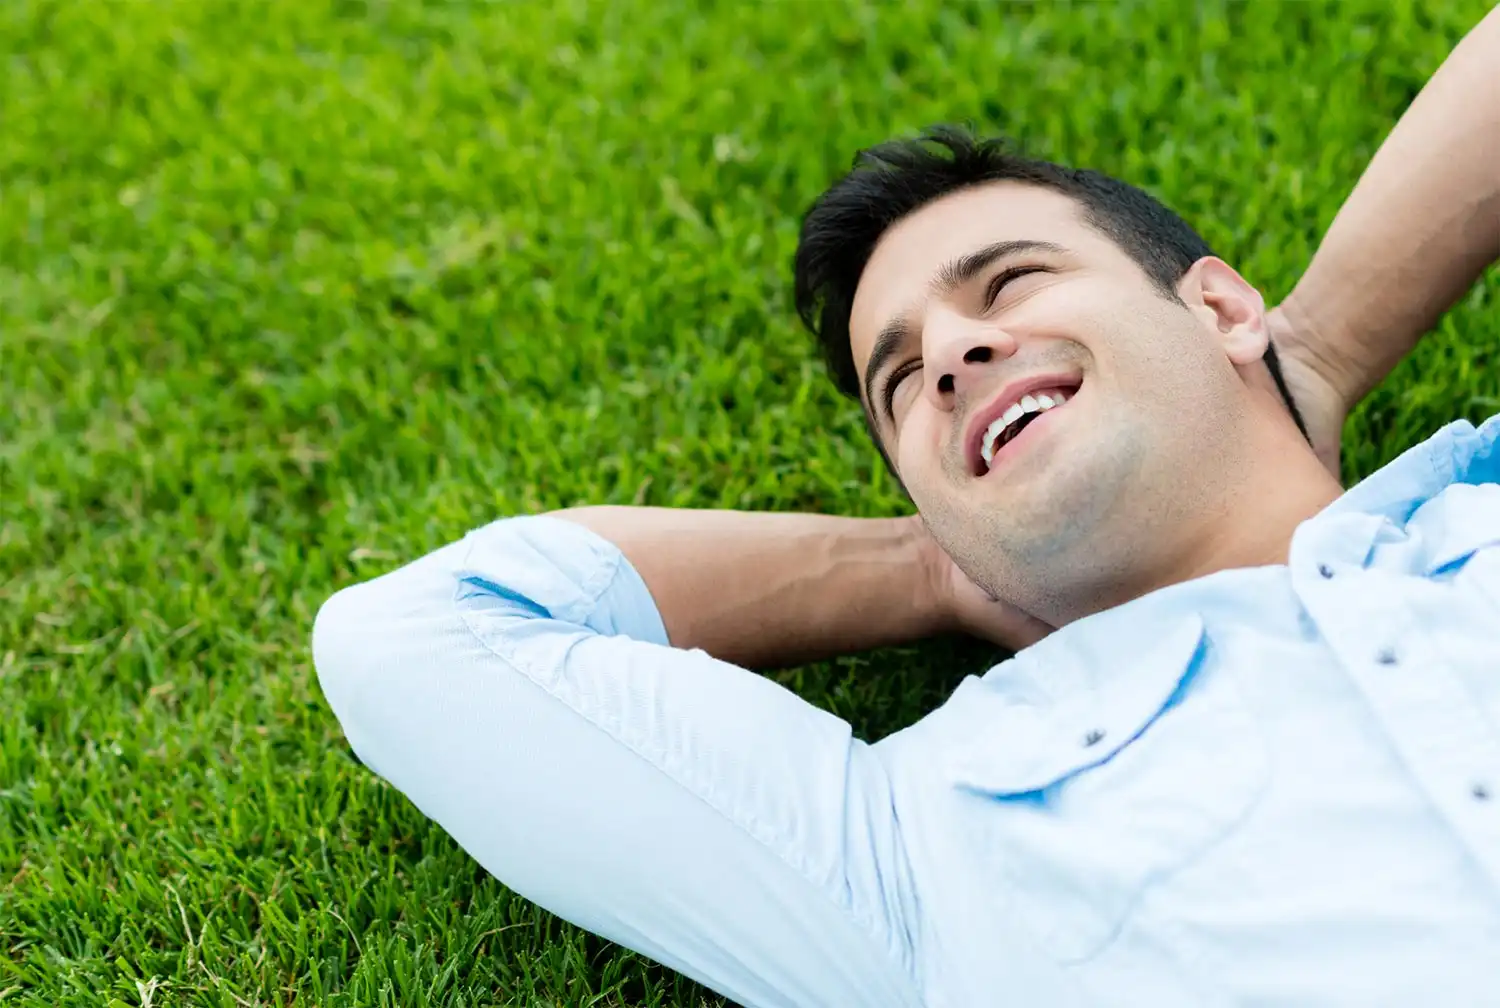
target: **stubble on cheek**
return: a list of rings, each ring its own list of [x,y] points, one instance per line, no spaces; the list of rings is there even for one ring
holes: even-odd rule
[[[1122,430],[1109,444],[1096,443],[1050,460],[1040,480],[1013,495],[1000,492],[984,502],[966,502],[949,498],[922,510],[931,533],[972,581],[997,597],[1056,605],[1126,577],[1141,561],[1141,544],[1132,533],[1134,503],[1147,454],[1144,442]]]

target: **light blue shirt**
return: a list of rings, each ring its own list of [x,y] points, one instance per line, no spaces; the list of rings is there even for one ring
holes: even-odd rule
[[[676,968],[745,1005],[818,1008],[1108,1005],[1500,1005],[1500,992],[1500,420],[1452,423],[1297,528],[1286,565],[1217,572],[1075,622],[960,687],[938,711],[873,745],[854,739],[847,724],[756,674],[668,644],[648,589],[615,546],[574,524],[546,516],[502,519],[395,572],[340,592],[318,614],[313,653],[324,690],[355,751],[508,886],[561,916]]]

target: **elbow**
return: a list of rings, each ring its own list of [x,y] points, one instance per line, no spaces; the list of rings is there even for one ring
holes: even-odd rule
[[[333,695],[341,695],[351,670],[350,653],[360,634],[358,611],[352,597],[355,587],[339,590],[320,606],[315,617],[311,637],[311,647],[314,667],[320,686],[331,703]]]
[[[370,691],[378,689],[379,670],[378,655],[379,619],[363,597],[366,592],[366,585],[354,585],[340,590],[324,602],[316,614],[311,635],[311,649],[315,672],[326,701],[351,744],[363,760],[358,711],[367,706]]]
[[[339,589],[318,608],[311,630],[311,654],[318,684],[347,741],[362,762],[383,776],[382,765],[396,763],[402,739],[411,729],[412,706],[422,703],[431,683],[422,671],[441,659],[451,626],[451,606],[455,584],[445,558],[420,560],[364,582]]]

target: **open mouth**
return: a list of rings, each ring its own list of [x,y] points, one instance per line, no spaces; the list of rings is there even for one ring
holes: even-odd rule
[[[1078,392],[1078,385],[1035,390],[1008,407],[1001,416],[992,422],[982,435],[976,467],[976,476],[983,476],[997,464],[996,459],[1034,423],[1050,412],[1066,404]]]

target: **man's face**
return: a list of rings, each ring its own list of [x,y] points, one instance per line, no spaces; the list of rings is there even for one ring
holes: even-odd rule
[[[880,240],[860,279],[851,313],[851,342],[873,427],[932,534],[971,579],[998,596],[1043,601],[1140,573],[1220,499],[1234,472],[1249,408],[1240,372],[1265,351],[1258,296],[1218,260],[1204,260],[1184,280],[1184,304],[1167,299],[1119,246],[1084,222],[1078,205],[1063,193],[1003,181],[950,194],[899,221]]]

